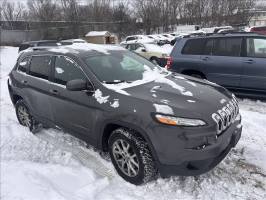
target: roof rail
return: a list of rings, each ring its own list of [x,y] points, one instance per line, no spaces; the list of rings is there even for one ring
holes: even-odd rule
[[[218,33],[208,33],[202,34],[204,33],[199,34],[195,34],[189,35],[184,36],[183,38],[187,38],[200,37],[216,36],[226,35],[230,35],[239,34],[237,35],[244,34],[260,35],[263,35],[255,32],[251,32],[237,31],[228,31],[230,32]]]

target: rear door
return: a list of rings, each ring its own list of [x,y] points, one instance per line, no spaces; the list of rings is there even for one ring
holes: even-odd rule
[[[82,91],[70,91],[66,89],[66,83],[71,80],[77,79],[81,79],[89,81],[88,77],[85,74],[80,66],[71,58],[64,56],[55,56],[54,72],[53,83],[50,84],[51,102],[55,119],[56,124],[69,130],[73,133],[77,134],[78,137],[88,139],[88,137],[92,139],[93,130],[92,129],[95,119],[96,113],[94,105],[95,101],[90,92]]]
[[[221,85],[228,87],[240,87],[240,78],[243,72],[242,57],[242,49],[243,41],[242,37],[234,37],[232,38],[211,38],[207,39],[205,46],[203,55],[201,57],[201,68],[203,72],[207,77],[207,79]]]
[[[266,91],[266,37],[250,37],[245,40],[246,44],[246,56],[244,59],[243,63],[244,67],[244,71],[243,75],[241,79],[241,87],[249,89],[253,89],[262,90]]]
[[[27,87],[27,100],[26,100],[29,104],[30,108],[31,107],[34,114],[35,115],[43,120],[47,121],[47,120],[51,121],[53,118],[49,101],[49,82],[48,80],[50,76],[52,64],[52,56],[50,55],[39,55],[37,56],[32,56],[30,64],[28,71],[28,75],[26,78],[26,80],[22,80],[23,84],[28,86]]]

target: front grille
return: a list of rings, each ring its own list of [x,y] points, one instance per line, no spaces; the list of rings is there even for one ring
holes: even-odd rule
[[[221,109],[214,113],[212,115],[213,120],[216,122],[217,126],[217,134],[219,135],[231,125],[235,120],[239,113],[239,110],[238,103],[235,97],[233,97],[233,99],[226,105]]]

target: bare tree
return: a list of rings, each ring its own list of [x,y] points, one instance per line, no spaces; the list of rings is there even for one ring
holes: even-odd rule
[[[13,29],[13,25],[14,21],[17,21],[22,19],[24,8],[23,4],[19,3],[16,4],[11,2],[7,2],[7,0],[5,0],[0,4],[1,10],[0,8],[1,14],[1,20],[4,20],[8,22],[8,23],[12,30]]]

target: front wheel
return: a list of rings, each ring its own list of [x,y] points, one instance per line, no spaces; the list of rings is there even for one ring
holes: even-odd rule
[[[29,129],[32,133],[36,133],[38,129],[39,126],[40,128],[40,125],[30,113],[30,112],[24,101],[24,100],[20,99],[22,100],[18,100],[15,105],[16,113],[17,118],[20,124],[29,128]]]
[[[110,155],[112,162],[115,167],[118,174],[122,177],[127,181],[133,184],[138,185],[148,182],[155,178],[157,174],[157,169],[153,158],[147,144],[145,140],[140,137],[133,130],[123,129],[125,128],[120,128],[113,131],[109,139],[108,146]]]

